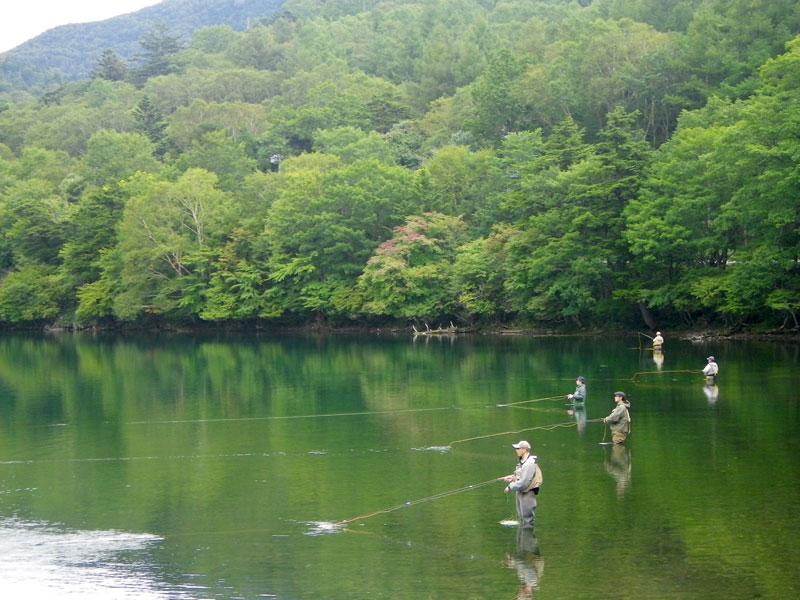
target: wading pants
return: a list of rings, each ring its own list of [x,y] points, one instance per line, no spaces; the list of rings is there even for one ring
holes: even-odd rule
[[[537,505],[536,496],[532,491],[530,492],[516,492],[516,505],[519,522],[520,527],[527,528],[533,528],[535,523],[535,510]]]

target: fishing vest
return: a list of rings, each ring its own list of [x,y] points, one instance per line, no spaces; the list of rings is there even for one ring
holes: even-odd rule
[[[538,463],[537,457],[533,455],[529,455],[525,462],[531,459],[535,461],[535,470],[534,475],[530,484],[523,492],[528,492],[536,490],[542,485],[543,479],[542,471]],[[515,476],[517,480],[521,479],[521,474],[523,463],[519,463],[515,469]]]

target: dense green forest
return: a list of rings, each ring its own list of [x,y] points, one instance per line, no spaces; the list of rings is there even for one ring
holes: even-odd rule
[[[450,320],[473,324],[511,323],[556,326],[706,325],[797,329],[800,306],[800,34],[800,3],[790,0],[287,0],[273,18],[238,33],[226,25],[201,29],[184,45],[165,24],[144,34],[136,60],[126,62],[110,49],[101,56],[92,79],[69,84],[33,100],[5,100],[0,107],[0,320],[8,324],[57,323],[62,325],[200,323],[371,323]]]

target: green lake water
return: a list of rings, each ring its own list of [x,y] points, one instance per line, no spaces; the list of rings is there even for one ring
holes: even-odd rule
[[[800,345],[738,341],[693,343],[668,339],[659,362],[632,337],[591,338],[463,337],[412,341],[411,337],[100,337],[62,335],[0,337],[0,597],[161,598],[391,599],[640,598],[799,598],[798,543],[800,536]],[[529,439],[545,475],[533,535],[499,523],[514,518],[513,497],[491,480],[513,471],[515,457],[511,442]],[[613,391],[624,390],[631,401],[632,433],[624,448],[598,444],[610,437],[595,419],[611,412]],[[588,401],[577,414],[558,397],[573,391],[576,374],[588,378]],[[698,374],[709,354],[717,356],[721,373],[714,389]]]

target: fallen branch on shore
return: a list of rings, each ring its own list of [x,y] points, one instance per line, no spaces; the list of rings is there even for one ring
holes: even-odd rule
[[[425,323],[425,330],[417,330],[415,326],[412,323],[412,329],[414,333],[414,336],[423,335],[427,336],[438,335],[454,335],[458,333],[457,327],[453,325],[452,320],[447,328],[440,325],[437,329],[431,329],[427,323]]]

